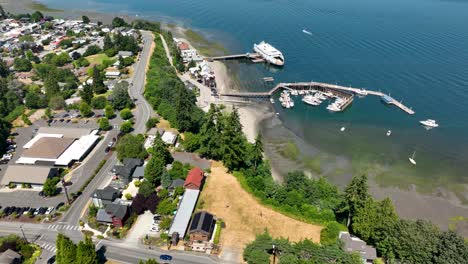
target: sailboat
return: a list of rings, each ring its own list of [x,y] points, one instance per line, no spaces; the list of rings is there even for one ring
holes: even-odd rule
[[[303,29],[302,32],[309,35],[311,35],[313,34],[309,31],[305,29]]]
[[[414,151],[412,156],[410,158],[409,156],[409,161],[414,165],[416,165],[416,161],[414,159],[415,155],[415,151]]]

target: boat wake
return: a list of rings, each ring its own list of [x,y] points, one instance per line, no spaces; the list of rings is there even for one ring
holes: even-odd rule
[[[311,32],[305,29],[303,29],[302,32],[309,35],[313,35]]]

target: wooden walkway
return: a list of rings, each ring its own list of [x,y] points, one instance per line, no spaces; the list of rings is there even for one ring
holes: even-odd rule
[[[311,90],[315,89],[334,91],[338,91],[359,95],[371,95],[380,97],[386,99],[385,102],[396,106],[406,113],[412,115],[416,113],[413,110],[395,99],[381,92],[357,88],[340,86],[332,84],[315,82],[298,82],[296,83],[280,83],[273,88],[267,92],[251,92],[229,93],[220,94],[221,96],[232,97],[259,98],[269,98],[273,95],[280,90],[286,89],[293,90]]]
[[[252,60],[259,59],[261,58],[259,54],[255,53],[246,53],[242,54],[238,54],[222,56],[212,57],[210,57],[204,58],[209,61],[221,60],[225,60],[244,59],[250,59]]]

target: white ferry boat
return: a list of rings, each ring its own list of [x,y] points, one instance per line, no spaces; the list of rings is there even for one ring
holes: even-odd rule
[[[258,53],[263,59],[269,63],[278,66],[283,66],[284,64],[284,57],[282,53],[278,50],[269,44],[263,41],[258,44],[254,44],[254,51]]]

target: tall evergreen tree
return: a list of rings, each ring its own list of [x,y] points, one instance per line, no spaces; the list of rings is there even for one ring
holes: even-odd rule
[[[95,246],[93,242],[89,236],[86,236],[85,241],[80,241],[77,248],[76,255],[76,264],[97,264],[98,262],[98,257],[96,251]]]
[[[212,103],[208,112],[205,116],[205,119],[202,126],[200,130],[200,146],[199,153],[203,156],[218,160],[221,159],[220,153],[221,151],[221,134],[222,130],[220,129],[222,121],[219,119],[220,115],[219,109]]]
[[[351,223],[352,218],[355,214],[358,208],[362,208],[367,200],[371,197],[368,192],[367,175],[362,175],[360,176],[353,176],[352,180],[345,190],[345,205],[343,210],[347,211],[348,218],[347,221],[347,226],[349,227]]]
[[[232,112],[227,119],[226,123],[222,137],[222,141],[223,161],[226,167],[231,171],[241,168],[245,165],[246,149],[247,141],[242,131],[242,127],[237,109],[234,108]]]
[[[0,59],[0,77],[6,78],[9,74],[9,68],[6,64],[4,60]]]
[[[104,40],[104,44],[103,49],[106,50],[113,48],[114,45],[111,38],[109,33],[105,35]]]
[[[251,160],[255,168],[260,164],[263,159],[263,143],[261,134],[259,133],[256,138],[254,143],[251,148]]]
[[[161,136],[158,132],[153,143],[152,152],[153,155],[161,157],[164,160],[165,164],[169,164],[173,162],[173,158],[167,147],[166,143],[162,140]]]
[[[152,184],[153,187],[157,187],[160,184],[162,175],[165,171],[165,163],[164,159],[160,156],[156,155],[153,155],[145,168],[144,175],[145,179]]]
[[[100,71],[99,70],[96,65],[93,68],[93,72],[92,76],[93,80],[92,86],[93,90],[96,94],[101,94],[106,92],[107,90],[103,82],[104,81]]]
[[[60,234],[58,234],[62,236],[61,238],[57,240],[57,264],[72,264],[76,263],[76,245],[67,237]],[[60,240],[60,244],[59,246],[59,241]]]
[[[50,98],[59,94],[60,90],[60,87],[56,79],[52,77],[47,77],[44,82],[44,84],[46,95],[49,99]]]
[[[83,88],[80,93],[80,97],[81,97],[83,101],[89,104],[91,104],[92,99],[94,94],[93,92],[93,88],[90,85],[86,84],[83,87]]]
[[[189,90],[182,86],[178,86],[178,91],[176,97],[176,117],[177,127],[182,131],[193,131],[195,125],[193,119],[193,115],[195,111],[195,96]]]

